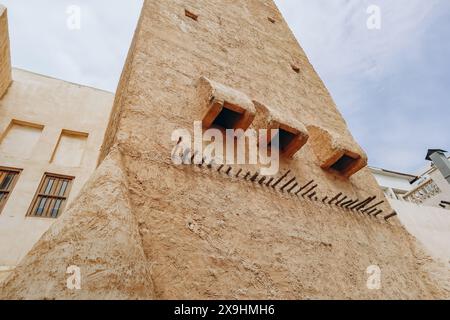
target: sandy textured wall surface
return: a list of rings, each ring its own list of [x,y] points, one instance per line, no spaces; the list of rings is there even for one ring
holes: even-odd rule
[[[192,129],[193,121],[201,120],[206,108],[198,96],[199,78],[206,77],[243,93],[251,98],[267,105],[283,117],[299,119],[307,127],[316,126],[325,130],[343,145],[356,145],[331,97],[288,28],[272,1],[251,0],[202,2],[185,0],[171,1],[146,1],[141,19],[118,92],[115,110],[103,149],[104,163],[61,222],[47,233],[8,280],[2,290],[4,297],[29,298],[45,279],[51,283],[45,293],[48,298],[68,297],[61,266],[76,263],[87,277],[78,297],[93,298],[109,293],[104,298],[209,299],[229,298],[256,299],[314,299],[319,298],[384,299],[448,298],[448,292],[427,272],[435,263],[418,248],[415,241],[394,218],[386,222],[382,216],[372,217],[323,203],[321,199],[341,192],[354,199],[372,196],[385,199],[368,170],[362,170],[349,179],[323,170],[310,141],[291,159],[282,159],[280,173],[290,170],[302,184],[313,179],[318,186],[316,199],[297,197],[233,176],[241,167],[233,165],[228,176],[215,167],[175,166],[169,158],[174,144],[170,141],[171,133],[178,128]],[[382,269],[382,285],[380,290],[368,290],[366,269],[373,264]],[[118,238],[115,230],[106,222],[111,214],[123,236]],[[124,167],[111,163],[111,153],[120,153]],[[115,282],[109,282],[97,268],[114,274]],[[185,16],[185,8],[198,15],[197,21]],[[390,206],[385,204],[383,216],[391,212]],[[260,168],[243,167],[254,172]],[[49,265],[60,269],[50,272]],[[57,254],[66,251],[71,255]]]
[[[9,86],[11,82],[11,71],[10,48],[8,29],[7,9],[4,6],[0,5],[0,98],[4,95]]]

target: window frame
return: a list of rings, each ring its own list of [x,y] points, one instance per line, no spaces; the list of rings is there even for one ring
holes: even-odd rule
[[[8,195],[6,197],[6,200],[4,195],[0,201],[0,213],[1,215],[4,208],[12,193],[13,192],[21,173],[22,173],[23,169],[22,169],[7,167],[0,166],[0,171],[11,172],[15,173],[13,180],[10,184],[8,189],[0,189],[0,193],[1,192]]]
[[[45,172],[42,177],[40,182],[26,215],[27,218],[36,218],[51,219],[55,219],[59,218],[64,211],[68,201],[75,177],[66,175],[56,174],[48,172]],[[47,180],[47,178],[53,178],[59,180],[69,180],[68,185],[65,190],[65,195],[61,196],[55,194],[51,194],[41,193],[40,191],[44,186],[44,184]],[[62,203],[59,208],[56,218],[51,215],[51,211],[55,209],[53,205],[53,209],[47,208],[49,209],[45,210],[46,204],[44,204],[44,212],[40,215],[36,215],[34,209],[38,204],[39,198],[44,198],[51,201],[56,199],[57,200],[62,200]],[[44,215],[45,211],[48,211],[47,215]]]

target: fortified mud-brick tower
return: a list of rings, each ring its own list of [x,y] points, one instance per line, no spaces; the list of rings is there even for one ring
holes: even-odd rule
[[[416,244],[415,240],[400,226],[371,175],[366,169],[367,156],[353,138],[329,93],[309,62],[274,3],[269,0],[238,0],[204,1],[185,0],[163,1],[150,0],[145,3],[118,89],[114,108],[98,168],[78,198],[36,245],[5,283],[0,294],[1,298],[49,298],[200,299],[408,298],[427,298],[442,297],[446,294],[423,267],[433,264]],[[282,154],[279,174],[263,178],[255,165],[175,165],[170,157],[176,143],[170,139],[175,129],[193,130],[193,121],[202,121],[205,128],[220,125],[227,128],[280,128]],[[382,271],[380,290],[368,290],[366,269],[377,265]],[[68,266],[77,266],[81,272],[81,290],[67,289]]]

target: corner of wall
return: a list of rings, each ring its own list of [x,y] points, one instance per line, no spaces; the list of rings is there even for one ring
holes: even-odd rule
[[[105,133],[98,161],[98,166],[103,161],[111,150],[116,140],[116,134],[118,129],[121,111],[122,113],[123,98],[126,94],[128,90],[128,85],[131,73],[136,50],[136,44],[138,40],[143,18],[143,9],[141,9],[141,13],[126,60],[122,72],[116,91],[115,97],[108,124]]]
[[[0,99],[2,98],[8,89],[12,81],[11,59],[10,56],[10,47],[8,29],[7,9],[4,6],[0,5]]]

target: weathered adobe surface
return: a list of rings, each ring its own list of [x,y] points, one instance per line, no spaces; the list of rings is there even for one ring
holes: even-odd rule
[[[70,208],[40,240],[6,281],[0,293],[0,298],[6,299],[154,299],[153,284],[150,275],[150,265],[143,252],[137,222],[131,211],[128,193],[127,179],[124,175],[122,163],[118,152],[113,152],[103,162]],[[82,270],[81,284],[84,290],[68,290],[66,286],[69,275],[65,272],[69,266],[80,266]]]
[[[394,220],[390,222],[340,210],[317,202],[300,199],[238,179],[233,179],[208,169],[191,166],[176,167],[171,163],[170,154],[173,147],[170,137],[174,129],[191,127],[205,112],[204,105],[199,103],[197,85],[203,76],[243,92],[253,99],[269,105],[287,117],[294,117],[308,126],[315,125],[325,128],[345,144],[355,144],[326,89],[308,61],[272,1],[251,0],[213,1],[201,5],[196,1],[146,1],[116,99],[116,106],[103,150],[105,160],[73,206],[33,249],[5,284],[0,297],[15,298],[34,298],[45,280],[45,298],[72,297],[65,287],[65,267],[77,264],[86,278],[78,298],[114,298],[196,299],[201,298],[289,299],[342,298],[362,299],[431,298],[448,297],[448,293],[427,271],[434,268],[434,262],[425,255],[410,235]],[[338,192],[361,199],[373,194],[383,198],[372,176],[365,169],[348,179],[323,171],[308,142],[292,160],[282,159],[282,172],[290,168],[302,183],[314,179],[319,185],[319,196],[334,195]],[[377,264],[382,270],[382,290],[368,291],[366,268]],[[116,238],[116,230],[104,222],[109,212],[120,217],[120,230],[125,230],[122,238]],[[184,17],[185,8],[199,15],[198,21]],[[299,67],[299,73],[292,71],[291,63]],[[120,254],[113,253],[119,243]],[[110,281],[108,272],[112,272],[114,281]],[[267,17],[275,18],[276,23],[271,23]]]
[[[10,56],[9,39],[8,28],[7,11],[4,6],[0,5],[0,98],[2,98],[9,86],[11,82],[11,65]]]

